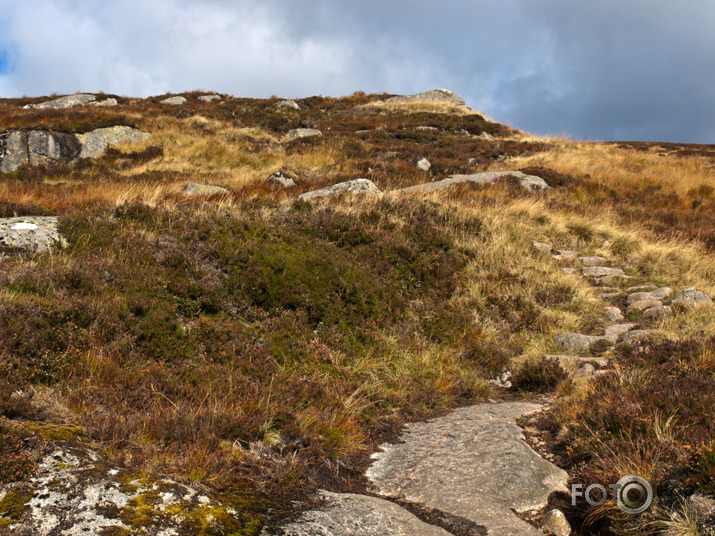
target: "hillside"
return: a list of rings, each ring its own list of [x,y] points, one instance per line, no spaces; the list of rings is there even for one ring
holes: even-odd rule
[[[47,106],[52,97],[0,101],[0,534],[52,534],[78,527],[101,534],[281,534],[276,527],[321,507],[316,491],[385,498],[447,534],[485,534],[484,523],[449,507],[385,491],[389,486],[370,477],[371,457],[385,443],[406,445],[404,424],[451,416],[454,409],[521,403],[503,429],[519,423],[540,459],[567,471],[569,484],[614,483],[624,474],[644,475],[655,488],[655,505],[639,516],[626,515],[610,503],[592,509],[557,492],[517,514],[526,522],[540,527],[549,509],[561,508],[576,534],[712,534],[715,526],[715,237],[715,146],[629,142],[595,143],[536,137],[484,118],[450,92],[438,91],[411,98],[356,93],[342,98],[313,97],[294,101],[246,99],[198,92],[139,99],[110,95],[73,96]],[[518,429],[507,440],[522,445]]]

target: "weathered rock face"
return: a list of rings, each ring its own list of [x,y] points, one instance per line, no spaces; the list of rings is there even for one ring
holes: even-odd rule
[[[448,532],[441,528],[426,524],[404,509],[389,501],[364,495],[330,493],[322,490],[321,495],[324,501],[321,509],[304,513],[295,521],[273,530],[264,529],[261,536],[415,536],[449,536]]]
[[[181,96],[173,96],[175,97],[171,97],[161,100],[160,102],[161,104],[174,105],[182,105],[187,103],[187,99],[185,97]]]
[[[21,165],[29,161],[29,156],[27,140],[27,133],[18,131],[0,134],[0,172],[7,173],[14,172]]]
[[[190,183],[183,189],[183,193],[194,196],[203,195],[207,195],[222,194],[229,193],[227,189],[219,186],[211,185],[205,185],[194,183]]]
[[[510,176],[516,177],[519,181],[522,187],[528,190],[541,189],[549,189],[548,185],[544,180],[539,177],[528,175],[518,171],[501,171],[499,172],[488,172],[470,175],[453,175],[443,180],[414,186],[402,189],[401,191],[406,193],[419,192],[432,192],[446,189],[458,184],[469,183],[485,185],[494,183],[498,180]]]
[[[446,89],[436,89],[426,92],[404,96],[397,96],[387,99],[386,102],[401,103],[407,103],[419,101],[428,102],[441,102],[461,106],[465,106],[465,101],[450,90]]]
[[[332,186],[317,190],[304,193],[298,197],[302,200],[308,200],[333,195],[344,192],[356,194],[363,194],[375,196],[381,195],[382,193],[373,182],[367,179],[361,178],[336,184]]]
[[[79,106],[87,104],[96,100],[96,96],[92,94],[75,94],[62,97],[41,103],[37,104],[31,104],[24,107],[27,108],[43,109],[47,108],[58,109],[70,108],[75,106]]]
[[[299,128],[290,130],[283,138],[283,141],[292,141],[298,139],[320,136],[322,136],[322,132],[320,130],[312,128]]]
[[[688,307],[696,307],[709,305],[713,305],[713,300],[708,295],[701,291],[692,287],[677,293],[674,297],[672,301],[673,304],[679,304]]]
[[[499,404],[484,404],[460,409],[446,416],[423,423],[409,424],[400,444],[382,446],[383,451],[374,455],[375,461],[365,474],[381,495],[399,498],[462,517],[486,527],[490,536],[503,536],[517,534],[539,536],[540,532],[514,514],[511,509],[519,512],[544,507],[550,493],[557,490],[566,491],[567,473],[543,459],[523,441],[522,430],[516,425],[515,418],[541,410],[541,406],[527,403],[504,403]]]
[[[37,252],[45,251],[53,246],[64,242],[58,230],[58,222],[57,217],[45,217],[32,216],[28,217],[6,218],[0,219],[0,246],[19,248]]]
[[[150,134],[131,127],[123,126],[112,127],[97,129],[85,134],[77,136],[82,146],[79,157],[84,158],[98,157],[105,153],[109,145],[118,145],[122,143],[135,143],[143,141],[150,137]]]
[[[85,134],[77,135],[67,133],[43,131],[18,131],[0,134],[0,172],[9,173],[16,171],[22,164],[27,163],[35,165],[49,161],[70,162],[78,158],[97,157],[104,153],[109,145],[114,145],[127,142],[139,142],[151,136],[134,128],[123,126],[106,128],[98,129]]]

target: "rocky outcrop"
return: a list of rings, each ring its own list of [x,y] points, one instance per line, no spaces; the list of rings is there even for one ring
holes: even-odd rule
[[[275,529],[264,529],[261,536],[415,536],[449,536],[448,532],[441,528],[424,523],[412,514],[390,501],[364,495],[332,493],[325,491],[320,491],[323,502],[320,509],[306,512],[294,521]]]
[[[124,143],[137,143],[145,140],[149,138],[150,134],[128,126],[117,126],[113,127],[97,129],[85,134],[77,135],[77,139],[81,142],[81,151],[79,156],[82,158],[98,157],[105,153],[107,149],[110,145],[118,145]]]
[[[299,104],[292,100],[282,100],[284,101],[280,101],[275,105],[279,108],[286,109],[292,109],[298,111],[302,110]]]
[[[361,178],[336,184],[332,186],[305,193],[298,197],[302,200],[309,200],[328,196],[346,192],[356,194],[362,194],[374,196],[380,196],[382,193],[373,182],[367,179]]]
[[[426,92],[404,96],[397,96],[386,99],[386,102],[393,103],[431,102],[437,102],[451,104],[459,106],[465,106],[465,101],[453,92],[447,89],[436,89]]]
[[[94,101],[87,103],[89,106],[104,107],[111,107],[116,106],[118,105],[118,101],[114,98],[110,98],[100,101]]]
[[[88,133],[76,135],[68,133],[46,131],[42,130],[28,131],[17,131],[0,134],[0,172],[9,173],[16,171],[22,164],[28,163],[34,165],[48,162],[71,162],[78,158],[96,157],[103,155],[109,145],[142,141],[148,138],[149,134],[127,126],[116,126],[107,128],[97,129]]]
[[[382,451],[373,455],[375,461],[365,474],[381,495],[401,499],[464,518],[485,527],[490,536],[503,536],[516,534],[540,536],[540,532],[513,513],[542,508],[546,505],[550,493],[557,490],[566,491],[567,473],[541,457],[523,441],[522,431],[515,422],[517,418],[540,411],[543,406],[527,403],[480,404],[460,409],[446,416],[426,422],[409,424],[399,444],[382,445]]]
[[[211,185],[205,185],[194,183],[190,183],[183,189],[183,193],[187,195],[194,196],[209,195],[222,194],[229,193],[227,189],[219,186]]]
[[[37,104],[26,105],[24,108],[29,109],[64,109],[87,104],[96,101],[96,96],[92,94],[83,94],[79,93],[77,94],[65,96]]]
[[[221,100],[221,96],[216,94],[209,94],[205,95],[198,96],[198,100],[205,102],[210,102],[214,101]]]
[[[544,180],[537,176],[527,175],[522,172],[516,171],[500,171],[498,172],[490,172],[468,175],[451,175],[446,179],[439,181],[417,185],[399,190],[406,193],[421,192],[432,192],[444,190],[456,185],[467,183],[483,185],[492,184],[501,179],[511,176],[519,180],[520,185],[527,190],[542,189],[549,189],[548,185]]]
[[[17,248],[37,252],[45,251],[58,244],[63,244],[64,241],[58,230],[58,218],[53,216],[29,216],[27,217],[5,218],[0,219],[0,246]]]
[[[298,139],[323,136],[320,130],[313,128],[298,128],[290,130],[283,138],[282,141],[286,142],[291,141]]]

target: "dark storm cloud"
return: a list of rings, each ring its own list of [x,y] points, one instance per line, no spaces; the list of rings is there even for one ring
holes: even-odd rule
[[[0,73],[0,94],[9,95],[101,90],[134,96],[201,88],[248,96],[346,95],[354,91],[409,93],[446,86],[464,97],[469,105],[499,120],[537,133],[567,133],[579,138],[618,139],[650,139],[715,142],[715,36],[715,4],[710,0],[686,0],[677,3],[663,0],[595,0],[591,2],[564,0],[455,0],[448,2],[417,0],[348,1],[308,0],[299,3],[282,0],[37,0],[31,2],[0,1],[0,50],[13,50],[12,72]]]

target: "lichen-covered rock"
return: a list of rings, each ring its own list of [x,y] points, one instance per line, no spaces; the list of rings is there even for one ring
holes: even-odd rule
[[[15,171],[23,164],[29,161],[29,152],[27,141],[27,133],[20,131],[17,131],[0,134],[0,172],[7,173],[11,173]]]
[[[172,96],[174,97],[169,97],[164,99],[160,101],[161,104],[174,105],[182,105],[187,103],[187,99],[185,97],[181,96]]]
[[[403,499],[458,516],[484,526],[492,536],[512,534],[542,536],[539,531],[516,516],[511,509],[520,512],[541,508],[547,504],[550,492],[566,490],[567,473],[542,458],[528,446],[516,421],[519,417],[537,412],[542,406],[526,403],[501,403],[497,404],[484,404],[459,409],[445,416],[425,422],[408,424],[399,444],[381,445],[382,452],[372,455],[375,460],[366,473],[380,495]]]
[[[441,102],[461,106],[465,106],[465,101],[450,90],[446,89],[437,89],[429,91],[411,95],[390,97],[385,102],[396,103],[427,102]]]
[[[498,180],[510,176],[512,176],[518,179],[522,187],[530,191],[534,189],[548,189],[549,187],[545,181],[539,177],[528,175],[518,171],[501,171],[497,172],[489,172],[467,175],[451,175],[446,179],[405,188],[399,191],[407,193],[418,192],[431,192],[443,190],[459,184],[468,183],[483,185],[493,184]]]
[[[46,109],[44,108],[59,109],[64,109],[87,104],[96,101],[96,96],[92,94],[80,94],[68,95],[38,104],[32,104],[25,106],[25,108]]]
[[[106,152],[107,148],[111,145],[118,145],[124,143],[137,143],[145,140],[150,137],[150,134],[128,126],[116,126],[114,127],[102,128],[77,136],[82,145],[81,151],[79,155],[80,158],[91,158],[100,156]]]
[[[147,536],[164,536],[196,533],[196,517],[216,534],[228,533],[239,528],[233,517],[234,511],[208,496],[188,486],[168,480],[151,481],[147,478],[132,480],[121,470],[106,465],[95,451],[81,446],[66,446],[45,456],[39,464],[37,474],[25,483],[10,484],[0,491],[0,501],[6,493],[25,493],[26,500],[22,513],[7,526],[12,536],[76,536],[106,534],[143,534]]]
[[[411,513],[392,502],[369,496],[346,493],[333,493],[321,491],[323,503],[319,509],[303,513],[294,521],[275,529],[264,529],[261,536],[411,536],[415,535],[426,536],[449,536],[448,532],[443,529],[423,522]]]
[[[298,139],[313,137],[317,137],[322,136],[322,132],[320,130],[313,128],[298,128],[290,130],[283,138],[283,141],[292,141]]]
[[[364,194],[374,196],[380,196],[382,193],[373,182],[367,179],[362,178],[336,184],[325,188],[305,193],[298,197],[302,200],[309,200],[328,196],[346,192],[356,194]]]
[[[47,217],[31,216],[30,217],[0,218],[0,246],[17,248],[37,252],[41,252],[49,249],[54,246],[63,244],[64,240],[58,230],[58,222],[57,217]]]
[[[688,307],[696,307],[712,305],[713,301],[708,295],[701,291],[692,287],[677,293],[674,297],[671,303],[682,305]]]
[[[193,196],[206,195],[222,194],[229,193],[227,189],[219,186],[211,185],[205,185],[194,183],[189,183],[183,190],[184,194]]]

